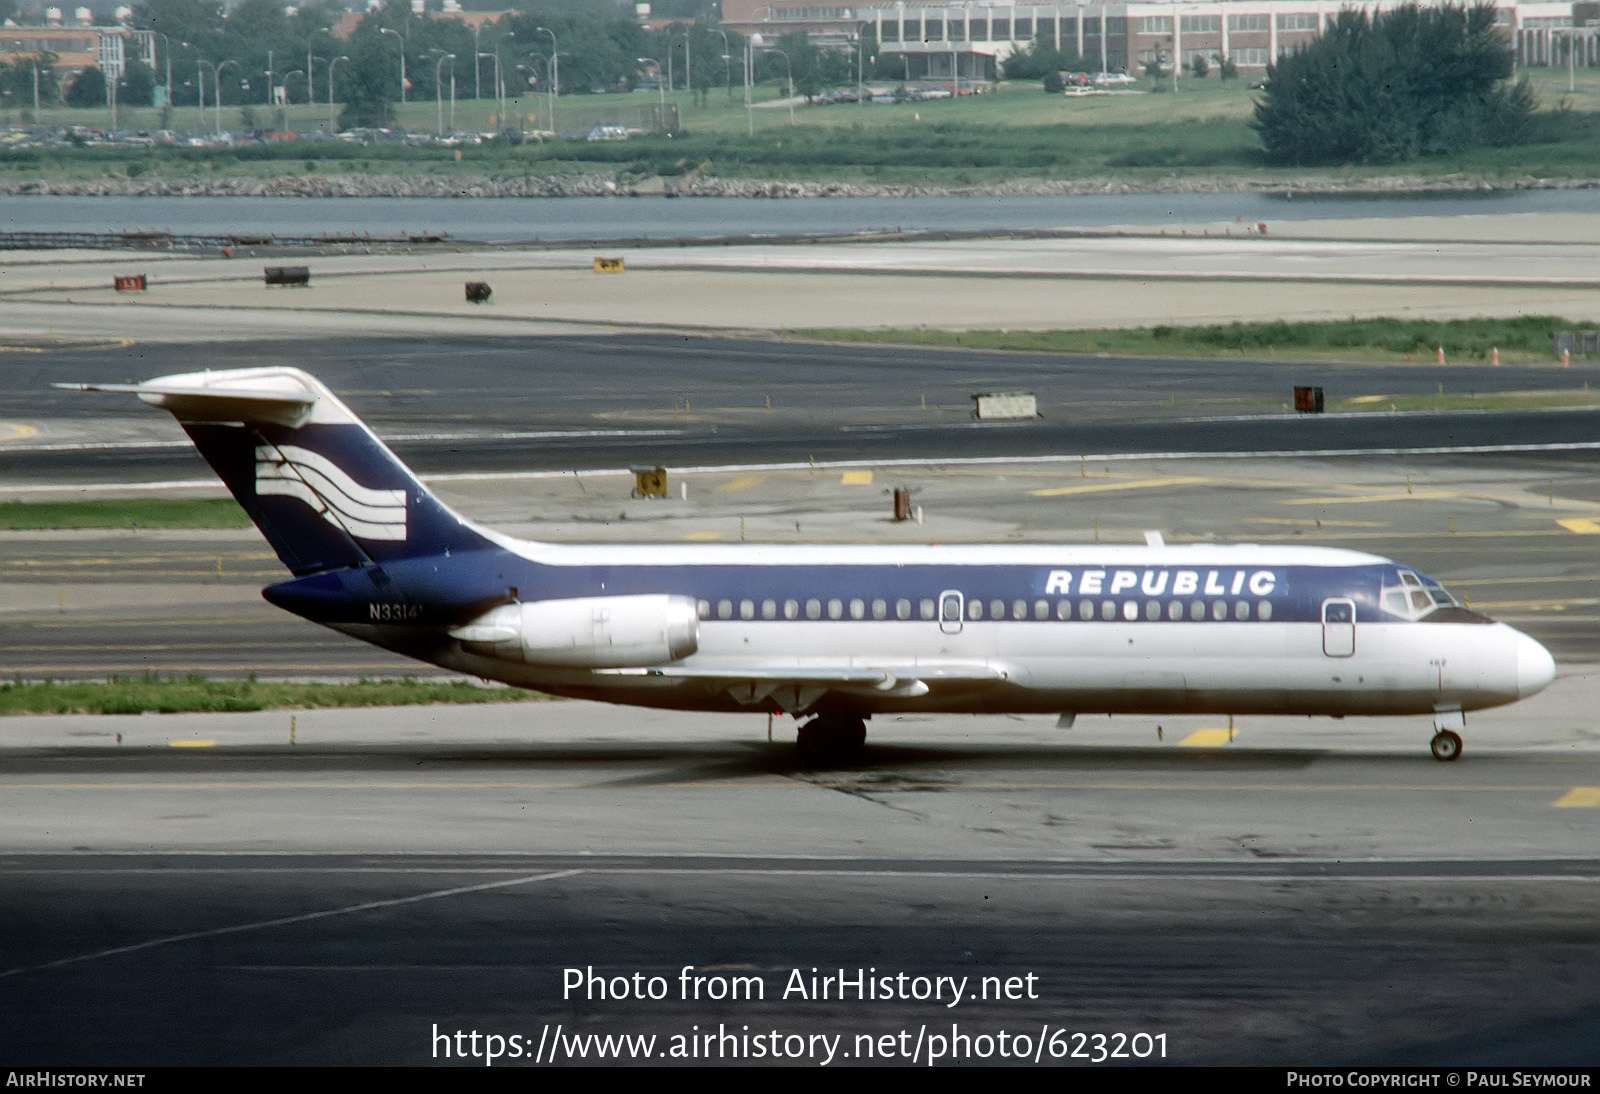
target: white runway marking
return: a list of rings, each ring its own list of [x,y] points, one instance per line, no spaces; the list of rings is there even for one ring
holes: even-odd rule
[[[579,868],[427,892],[404,897],[373,901],[332,909],[168,936],[124,946],[111,948],[31,966],[10,969],[0,972],[0,979],[25,973],[52,969],[177,943],[311,921],[478,892],[563,878],[584,872]]]

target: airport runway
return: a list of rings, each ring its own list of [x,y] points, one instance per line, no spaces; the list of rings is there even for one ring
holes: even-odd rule
[[[915,718],[880,725],[860,766],[815,772],[763,738],[760,717],[684,718],[574,703],[478,710],[463,742],[461,717],[434,711],[302,712],[300,745],[287,744],[284,715],[65,720],[87,728],[67,746],[11,750],[0,783],[11,821],[0,867],[0,998],[8,1015],[0,1045],[8,1060],[49,1063],[435,1063],[434,1028],[539,1038],[542,1033],[675,1035],[716,1029],[846,1037],[840,1064],[859,1062],[858,1034],[1085,1032],[1166,1034],[1166,1063],[1592,1064],[1600,1009],[1595,840],[1600,789],[1600,749],[1551,732],[1547,721],[1594,686],[1564,679],[1529,713],[1488,716],[1466,761],[1442,766],[1390,725],[1246,719],[1235,745],[1192,749],[1179,744],[1201,720],[1168,720],[1164,742],[1137,718],[1059,731],[1045,719]],[[964,1001],[784,997],[793,970],[930,976],[1018,978],[1018,998]],[[566,968],[662,978],[672,993],[658,1001],[563,997]],[[763,999],[683,1001],[678,978],[685,965],[709,977],[760,977]],[[216,737],[210,748],[168,748],[198,732]],[[41,741],[40,719],[22,719],[21,741]]]

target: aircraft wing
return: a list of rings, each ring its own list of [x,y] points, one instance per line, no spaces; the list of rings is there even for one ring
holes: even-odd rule
[[[701,681],[712,691],[725,691],[741,703],[754,704],[770,698],[786,711],[806,710],[825,693],[832,691],[887,698],[910,698],[929,694],[931,683],[996,684],[1009,677],[1005,669],[985,662],[955,662],[870,666],[843,664],[780,665],[709,661],[701,664],[671,665],[651,668],[602,670],[602,674],[643,676]]]

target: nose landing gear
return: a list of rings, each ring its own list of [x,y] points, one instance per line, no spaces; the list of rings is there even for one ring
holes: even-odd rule
[[[819,714],[798,729],[797,748],[802,758],[814,762],[846,762],[858,757],[864,745],[866,734],[864,720],[858,716],[837,712]]]
[[[1461,737],[1453,731],[1441,730],[1435,734],[1430,743],[1430,748],[1433,755],[1438,761],[1453,761],[1459,758],[1463,745]]]
[[[1465,729],[1465,717],[1463,712],[1458,709],[1448,711],[1437,711],[1434,716],[1434,724],[1435,734],[1430,741],[1430,749],[1436,760],[1443,761],[1454,761],[1460,757],[1463,747],[1462,738],[1457,731]]]

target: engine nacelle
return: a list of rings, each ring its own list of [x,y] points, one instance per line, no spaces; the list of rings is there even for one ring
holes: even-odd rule
[[[643,667],[681,659],[698,649],[698,613],[695,599],[663,594],[547,600],[498,606],[469,623],[448,632],[468,650],[498,659],[565,668],[608,668]]]

